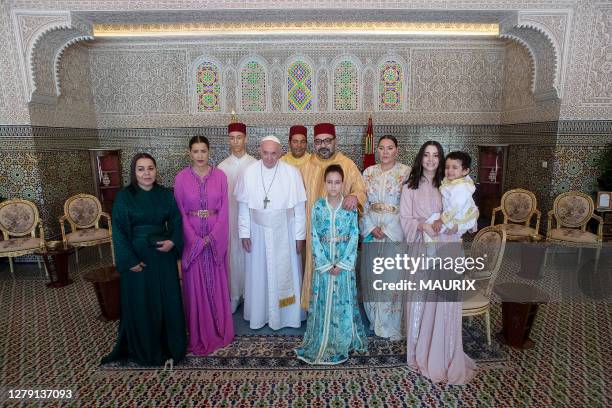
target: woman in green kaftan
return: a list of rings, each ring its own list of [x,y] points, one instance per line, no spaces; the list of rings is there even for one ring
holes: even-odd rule
[[[149,154],[139,153],[133,158],[131,166],[131,185],[117,193],[113,208],[113,242],[116,258],[116,267],[121,279],[121,320],[119,326],[117,343],[111,353],[102,360],[102,364],[115,361],[136,363],[145,366],[159,366],[165,363],[182,360],[186,352],[186,330],[177,265],[177,261],[182,249],[182,225],[181,216],[171,191],[156,184],[156,162]]]

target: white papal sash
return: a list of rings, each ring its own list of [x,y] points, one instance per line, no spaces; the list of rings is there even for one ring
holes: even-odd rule
[[[251,217],[251,221],[263,228],[264,232],[268,287],[272,287],[276,286],[278,294],[279,307],[284,307],[295,303],[295,293],[293,285],[293,274],[291,260],[291,250],[295,248],[295,242],[290,242],[289,237],[289,223],[294,221],[294,209],[282,209],[278,210],[270,209],[262,210],[250,209]],[[272,281],[276,279],[276,285],[271,285]]]

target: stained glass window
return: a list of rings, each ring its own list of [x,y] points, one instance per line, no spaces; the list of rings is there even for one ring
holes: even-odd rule
[[[401,65],[398,62],[389,60],[379,65],[379,110],[402,110],[403,104],[403,87],[403,73]]]
[[[354,63],[350,61],[341,61],[336,67],[334,73],[334,110],[358,110],[358,101],[359,85],[357,69]]]
[[[241,99],[243,111],[262,112],[266,111],[266,76],[264,67],[258,61],[250,61],[241,69]]]
[[[313,111],[313,70],[305,61],[295,61],[288,67],[287,76],[287,93],[288,111]]]
[[[197,67],[196,76],[196,87],[197,109],[198,112],[212,112],[221,110],[221,105],[220,101],[221,95],[220,76],[219,67],[213,63],[209,62],[203,62]]]

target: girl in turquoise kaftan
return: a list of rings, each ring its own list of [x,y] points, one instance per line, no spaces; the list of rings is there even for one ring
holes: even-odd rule
[[[365,352],[367,348],[367,340],[358,307],[355,274],[355,263],[359,234],[357,212],[342,209],[342,192],[343,173],[340,166],[330,165],[325,172],[326,198],[318,198],[312,209],[311,226],[313,261],[312,295],[310,303],[306,330],[301,347],[295,350],[298,358],[310,364],[338,364],[347,360],[351,351]]]

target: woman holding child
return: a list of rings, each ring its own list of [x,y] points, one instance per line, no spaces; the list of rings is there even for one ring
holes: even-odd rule
[[[475,363],[463,352],[461,302],[432,302],[414,301],[407,304],[407,363],[435,382],[447,382],[451,384],[466,384],[474,375]],[[406,241],[419,255],[424,252],[423,245],[425,241],[436,240],[442,227],[441,223],[432,221],[443,213],[442,198],[439,189],[442,185],[444,170],[444,153],[440,143],[433,141],[429,141],[422,145],[416,157],[410,174],[402,190],[400,205],[400,218]],[[446,234],[457,234],[457,227],[446,228]]]

